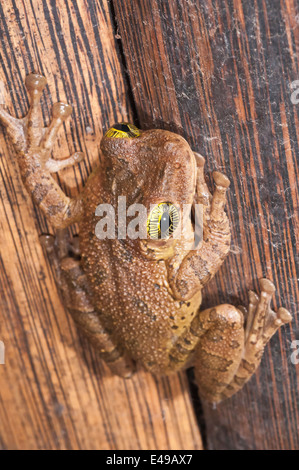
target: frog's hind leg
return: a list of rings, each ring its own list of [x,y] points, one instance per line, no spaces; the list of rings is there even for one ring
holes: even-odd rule
[[[70,245],[66,230],[59,230],[56,238],[49,235],[41,235],[41,242],[46,250],[52,266],[54,267],[56,280],[62,299],[64,306],[67,308],[77,325],[110,368],[112,372],[125,378],[129,378],[134,371],[134,364],[120,348],[114,344],[108,331],[104,329],[101,323],[99,312],[95,311],[93,306],[89,299],[88,286],[86,277],[81,267],[76,245]]]
[[[195,375],[200,395],[205,399],[211,402],[219,402],[239,391],[255,372],[260,363],[264,349],[267,343],[280,326],[291,321],[291,315],[286,309],[280,308],[277,313],[271,310],[270,305],[271,298],[275,290],[273,285],[268,279],[260,279],[261,295],[259,296],[251,291],[249,309],[245,330],[243,324],[243,316],[241,308],[237,309],[231,305],[223,305],[203,311],[193,320],[192,330],[198,333],[199,340],[195,355]]]
[[[245,346],[243,356],[237,371],[232,381],[222,392],[221,399],[227,398],[231,396],[241,389],[245,383],[249,380],[256,370],[259,365],[266,345],[271,338],[281,326],[292,321],[292,317],[288,310],[282,307],[278,309],[277,313],[270,308],[271,299],[275,291],[275,288],[272,282],[266,279],[261,279],[260,282],[261,293],[259,297],[254,291],[249,291],[249,301],[248,314],[245,329]]]

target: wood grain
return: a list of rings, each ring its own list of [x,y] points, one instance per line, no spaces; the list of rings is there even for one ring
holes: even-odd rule
[[[258,278],[265,276],[272,280],[277,288],[274,307],[284,306],[292,312],[294,319],[291,325],[283,327],[267,347],[261,366],[253,379],[236,396],[213,409],[205,404],[205,414],[208,448],[213,449],[299,449],[299,410],[298,367],[291,363],[291,342],[299,338],[298,305],[299,305],[297,240],[298,236],[298,104],[291,103],[292,83],[299,78],[298,64],[299,50],[299,18],[295,0],[150,0],[115,0],[113,4],[140,126],[144,128],[159,127],[175,131],[183,135],[194,149],[207,157],[206,168],[209,182],[212,188],[211,171],[217,169],[227,174],[231,181],[228,210],[233,232],[233,241],[230,255],[221,271],[205,290],[204,307],[226,302],[247,304],[249,288],[258,290]]]
[[[186,375],[182,374],[158,380],[141,371],[131,380],[125,381],[112,375],[77,331],[59,300],[51,269],[39,243],[38,234],[52,231],[24,191],[14,159],[13,150],[0,130],[0,226],[1,232],[0,255],[0,340],[4,341],[6,349],[5,365],[0,365],[0,449],[197,449],[201,447],[201,441],[192,406]],[[43,120],[48,124],[53,101],[66,100],[73,105],[73,116],[67,121],[54,150],[54,157],[64,157],[78,150],[84,151],[87,157],[78,167],[60,172],[58,179],[68,194],[77,194],[98,159],[99,142],[103,131],[116,121],[133,120],[133,104],[129,101],[130,92],[126,87],[126,76],[115,34],[110,5],[107,1],[51,0],[8,0],[0,3],[0,98],[7,103],[10,111],[21,118],[29,108],[23,80],[28,72],[41,72],[48,78],[48,86],[42,102]]]

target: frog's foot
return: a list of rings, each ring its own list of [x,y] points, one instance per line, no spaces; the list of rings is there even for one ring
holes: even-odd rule
[[[210,202],[212,197],[207,185],[205,181],[204,171],[205,159],[200,153],[193,152],[196,160],[197,170],[196,190],[196,194],[195,198],[197,204],[201,204],[204,206],[204,210],[208,210],[210,207]]]
[[[13,118],[0,104],[0,122],[6,129],[8,137],[14,145],[23,182],[36,205],[39,206],[55,227],[61,228],[77,221],[82,211],[81,203],[66,196],[50,174],[61,169],[82,161],[84,155],[80,151],[67,158],[59,160],[51,159],[51,151],[59,129],[65,120],[71,113],[72,109],[70,105],[60,102],[53,105],[52,112],[52,120],[49,127],[43,128],[39,101],[47,80],[40,74],[31,74],[26,77],[26,84],[31,102],[28,115],[21,119]]]
[[[230,305],[223,305],[201,312],[198,319],[194,319],[193,331],[197,332],[199,339],[195,362],[195,371],[200,393],[205,399],[211,402],[219,402],[239,391],[255,372],[260,363],[264,349],[267,343],[280,326],[291,321],[292,317],[286,309],[281,308],[275,313],[270,307],[271,298],[275,290],[274,285],[268,279],[260,279],[261,295],[259,296],[251,291],[246,328],[243,327],[243,307],[236,308]]]
[[[270,308],[271,299],[275,291],[275,287],[273,283],[267,279],[264,278],[259,280],[261,291],[260,297],[254,291],[249,291],[249,299],[248,314],[245,329],[245,344],[244,353],[238,369],[232,381],[222,393],[222,399],[229,397],[238,391],[250,378],[256,370],[259,365],[266,345],[271,338],[281,326],[292,321],[292,315],[284,308],[280,306],[277,313]]]
[[[30,97],[31,104],[27,116],[21,119],[16,119],[6,112],[3,105],[0,105],[0,122],[6,127],[8,135],[18,151],[25,152],[33,151],[38,157],[43,165],[48,169],[50,173],[59,171],[61,169],[79,162],[83,160],[84,156],[83,152],[77,152],[70,157],[58,161],[50,158],[50,153],[53,146],[60,127],[72,112],[72,107],[66,103],[60,102],[54,104],[52,110],[52,120],[49,127],[44,128],[41,123],[40,108],[39,100],[44,89],[47,83],[46,78],[38,74],[31,74],[26,77],[25,83]]]
[[[197,168],[197,178],[196,183],[195,204],[202,204],[203,206],[204,224],[206,220],[221,221],[225,218],[224,207],[226,203],[226,192],[230,184],[229,179],[222,173],[214,171],[213,176],[216,187],[213,196],[210,192],[205,181],[204,171],[205,159],[200,153],[193,152],[196,160]]]
[[[54,266],[56,282],[59,289],[63,304],[68,309],[76,324],[88,339],[100,356],[107,364],[113,373],[125,378],[129,378],[134,371],[134,364],[124,351],[114,344],[109,332],[102,325],[100,319],[100,312],[95,310],[90,300],[88,283],[85,275],[80,265],[76,243],[72,244],[69,243],[68,236],[66,231],[60,231],[56,238],[50,235],[42,235],[40,238],[42,244],[46,250],[52,266]]]

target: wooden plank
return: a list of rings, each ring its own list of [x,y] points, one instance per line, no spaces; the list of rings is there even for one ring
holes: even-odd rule
[[[196,449],[202,446],[189,394],[188,384],[184,374],[157,380],[141,370],[132,380],[126,381],[112,375],[77,331],[59,300],[51,269],[39,243],[38,234],[51,231],[43,217],[33,206],[22,185],[11,147],[0,130],[0,220],[1,233],[0,254],[0,340],[4,341],[6,350],[5,365],[0,365],[0,449]],[[132,108],[126,90],[124,74],[117,49],[111,14],[108,2],[59,0],[8,0],[0,3],[0,82],[1,98],[6,100],[12,113],[21,118],[29,107],[24,85],[26,73],[39,71],[48,77],[48,87],[42,101],[43,119],[48,124],[52,102],[66,100],[73,105],[73,115],[65,125],[65,130],[60,132],[54,155],[66,156],[77,150],[85,151],[87,158],[80,166],[60,173],[59,180],[69,195],[77,193],[98,159],[99,144],[103,129],[107,129],[115,121],[132,120]]]
[[[298,449],[298,403],[298,367],[291,362],[291,341],[298,339],[298,260],[296,253],[296,238],[298,234],[298,195],[297,191],[298,171],[298,105],[292,102],[292,83],[299,78],[298,69],[299,35],[298,14],[294,0],[161,0],[114,0],[114,7],[139,121],[141,128],[161,127],[180,133],[187,139],[193,149],[208,157],[206,169],[209,183],[212,187],[211,173],[215,168],[227,174],[231,182],[228,210],[233,232],[231,252],[221,271],[205,290],[203,307],[229,302],[237,305],[248,301],[247,289],[258,289],[258,278],[265,276],[273,280],[277,288],[274,307],[285,306],[295,315],[292,324],[281,329],[270,342],[256,376],[236,396],[213,409],[209,405],[204,405],[208,447],[214,449]]]

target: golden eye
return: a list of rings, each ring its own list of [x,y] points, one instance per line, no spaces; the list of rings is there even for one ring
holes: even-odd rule
[[[105,137],[112,138],[133,138],[138,137],[141,133],[139,129],[135,126],[133,124],[127,123],[117,123],[119,124],[115,124],[106,132]]]
[[[147,222],[147,232],[151,239],[168,239],[173,233],[179,225],[179,211],[172,203],[168,202],[163,202],[154,207],[149,216]]]

